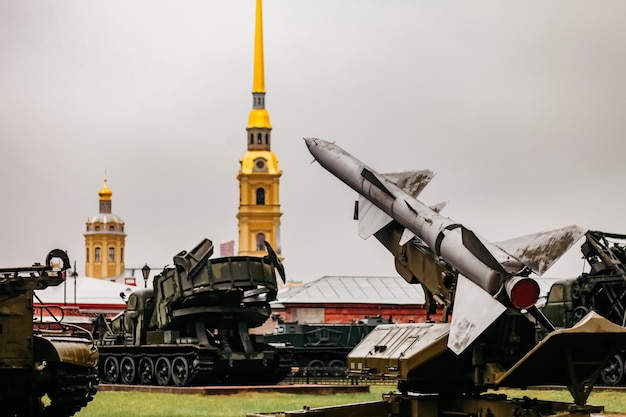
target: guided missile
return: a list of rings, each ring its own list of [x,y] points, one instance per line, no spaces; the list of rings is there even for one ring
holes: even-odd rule
[[[417,196],[434,175],[429,170],[390,174],[378,173],[335,144],[317,138],[305,138],[306,145],[317,162],[360,195],[358,206],[359,235],[366,239],[394,221],[404,229],[398,245],[417,245],[438,265],[443,265],[456,273],[457,277],[448,347],[459,355],[508,308],[520,310],[536,310],[534,306],[539,296],[539,287],[536,281],[528,276],[532,271],[540,276],[585,233],[579,226],[569,226],[561,229],[529,235],[496,244],[485,241],[461,224],[440,214],[440,206],[429,207],[418,200]],[[436,285],[418,276],[419,281],[436,294]]]

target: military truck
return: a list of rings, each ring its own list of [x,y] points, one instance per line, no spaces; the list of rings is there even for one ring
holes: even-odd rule
[[[264,335],[263,339],[268,343],[274,345],[282,345],[292,347],[296,367],[292,370],[293,375],[344,377],[346,369],[346,356],[357,344],[379,324],[392,323],[390,316],[387,320],[379,315],[374,317],[367,316],[363,319],[350,323],[321,323],[301,324],[297,321],[286,322],[278,315],[273,315],[273,320],[277,323],[273,333]]]
[[[52,321],[43,320],[41,315],[35,321],[33,305],[34,290],[39,290],[62,283],[69,265],[69,259],[64,251],[56,249],[49,253],[43,266],[37,263],[29,267],[0,268],[0,409],[3,416],[15,417],[52,416],[64,417],[71,416],[91,401],[97,390],[98,381],[97,370],[98,352],[90,333],[85,329],[62,322],[62,309],[55,315],[52,309],[48,309],[48,316]],[[46,404],[41,400],[47,396]]]
[[[266,241],[268,255],[264,257],[235,256],[209,259],[213,252],[213,244],[209,239],[205,239],[189,252],[183,251],[173,257],[174,266],[165,268],[153,281],[153,287],[135,291],[128,297],[126,309],[113,319],[107,320],[101,316],[96,320],[97,342],[101,356],[100,374],[103,382],[129,384],[176,386],[216,384],[273,384],[283,379],[291,370],[293,359],[290,349],[270,346],[248,330],[260,326],[271,316],[270,302],[276,299],[277,287],[276,271],[284,279],[284,269],[278,257]]]
[[[590,312],[594,311],[616,324],[626,326],[626,235],[596,231],[588,231],[585,235],[586,240],[581,247],[582,254],[589,266],[589,272],[582,274],[578,277],[556,281],[551,287],[543,305],[541,308],[548,320],[557,328],[568,328],[574,325]],[[602,373],[602,382],[607,385],[622,385],[626,382],[624,365],[626,361],[626,351],[621,351],[611,359]]]

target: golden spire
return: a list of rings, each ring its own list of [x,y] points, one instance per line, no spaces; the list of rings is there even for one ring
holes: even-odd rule
[[[265,93],[264,76],[264,67],[263,44],[262,12],[262,0],[257,0],[256,5],[256,22],[255,33],[254,56],[254,66],[253,89],[253,93],[258,92]]]
[[[271,125],[268,111],[265,108],[265,98],[264,69],[263,38],[262,15],[262,0],[256,0],[256,21],[255,32],[254,55],[253,84],[253,108],[250,113],[247,129],[259,128],[264,129],[271,129]]]

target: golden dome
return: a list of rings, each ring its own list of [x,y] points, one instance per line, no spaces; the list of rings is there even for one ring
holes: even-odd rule
[[[100,200],[111,200],[112,192],[108,187],[107,184],[107,178],[104,178],[104,183],[103,187],[99,192]]]
[[[266,128],[271,129],[270,117],[268,111],[265,109],[253,109],[250,113],[248,124],[247,128]]]

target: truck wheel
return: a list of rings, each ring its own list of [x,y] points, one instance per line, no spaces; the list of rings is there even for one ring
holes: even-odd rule
[[[119,375],[119,363],[116,357],[109,356],[104,360],[103,371],[103,378],[105,382],[113,384],[117,382]]]
[[[333,360],[329,363],[328,368],[329,375],[335,377],[340,377],[345,376],[346,367],[343,361],[339,360]]]
[[[155,366],[155,376],[157,384],[161,386],[165,386],[169,384],[171,377],[171,364],[169,360],[165,357],[161,357],[156,360]]]
[[[577,323],[588,314],[590,310],[587,307],[583,306],[579,306],[573,309],[573,324]]]
[[[188,362],[186,358],[182,356],[177,356],[172,362],[172,370],[171,375],[174,386],[182,386],[186,385],[189,379],[189,366]]]
[[[138,374],[141,385],[152,385],[154,380],[154,363],[152,359],[148,357],[142,357],[139,362],[138,367]]]
[[[322,376],[324,375],[326,370],[325,367],[324,363],[320,360],[313,360],[308,363],[307,368],[307,373],[311,376]]]
[[[612,386],[617,385],[622,379],[624,375],[624,363],[622,359],[619,355],[615,355],[610,359],[605,367],[601,372],[602,380],[604,384]]]
[[[135,379],[136,375],[136,367],[133,358],[129,356],[125,356],[122,360],[120,364],[120,376],[121,382],[128,385],[133,383]]]

